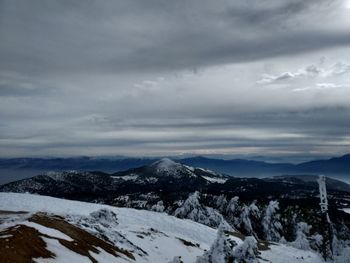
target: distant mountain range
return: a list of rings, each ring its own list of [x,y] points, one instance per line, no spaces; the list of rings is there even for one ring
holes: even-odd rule
[[[50,172],[40,175],[6,184],[0,186],[0,192],[27,192],[60,197],[67,197],[72,199],[89,200],[99,197],[105,197],[138,192],[146,192],[157,191],[161,189],[170,192],[184,191],[186,193],[200,189],[212,183],[225,183],[230,177],[207,170],[199,168],[194,168],[178,163],[166,158],[164,158],[151,164],[112,174],[100,172],[80,172],[76,171],[64,172]]]
[[[181,193],[185,196],[189,193],[197,190],[217,193],[224,192],[235,193],[241,197],[260,198],[275,195],[296,194],[299,196],[317,193],[318,187],[316,180],[316,176],[310,175],[294,175],[278,176],[260,179],[256,178],[233,177],[202,168],[197,168],[179,163],[165,158],[151,164],[114,173],[69,171],[59,172],[50,172],[25,179],[16,181],[6,184],[0,186],[0,192],[26,192],[65,198],[90,201],[97,200],[103,200],[103,202],[108,203],[117,196],[131,194],[143,194],[147,195],[154,192],[162,192],[168,195],[178,195]],[[338,191],[350,193],[350,185],[335,179],[328,178],[327,182],[327,186],[330,191]]]
[[[200,167],[235,176],[269,176],[287,174],[312,174],[339,175],[350,175],[350,154],[342,156],[328,159],[305,162],[299,164],[283,163],[272,163],[261,161],[238,159],[227,160],[221,159],[209,158],[200,156],[196,157],[177,159],[178,163],[196,167]],[[17,170],[61,171],[68,170],[91,171],[116,172],[151,164],[158,160],[154,158],[117,158],[119,159],[104,158],[78,157],[76,158],[22,158],[0,159],[0,169]]]
[[[225,160],[219,159],[213,159],[202,157],[196,157],[179,160],[181,163],[193,166],[197,166],[232,175],[257,175],[266,176],[278,174],[286,174],[290,173],[297,174],[320,174],[333,175],[340,174],[345,175],[350,174],[350,154],[323,160],[315,160],[298,164],[284,163],[271,163],[259,161],[240,159]]]

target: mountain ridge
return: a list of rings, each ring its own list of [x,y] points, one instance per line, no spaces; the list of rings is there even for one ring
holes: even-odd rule
[[[110,174],[97,171],[93,172],[77,171],[49,172],[26,179],[19,180],[6,184],[0,186],[0,192],[27,192],[79,200],[102,200],[107,203],[112,202],[113,198],[123,195],[141,193],[149,194],[154,192],[175,195],[179,193],[186,195],[191,192],[199,190],[205,190],[209,192],[231,192],[252,198],[265,197],[271,195],[293,194],[293,191],[308,193],[314,193],[318,188],[316,181],[316,176],[310,175],[299,176],[294,175],[264,178],[234,177],[201,168],[188,166],[168,159],[162,159],[150,164]],[[343,192],[350,192],[350,185],[335,179],[329,179],[327,186],[330,191]]]
[[[212,158],[201,156],[175,159],[180,163],[191,166],[200,167],[211,170],[232,175],[249,175],[258,176],[277,175],[289,173],[313,173],[317,174],[322,173],[330,175],[344,174],[350,174],[350,153],[342,156],[316,160],[296,164],[283,162],[281,163],[275,163],[245,159],[228,159],[230,160]],[[90,171],[97,170],[105,172],[116,172],[151,164],[157,161],[157,158],[129,158],[103,159],[88,157],[78,157],[76,158],[24,158],[0,159],[0,169],[20,170],[35,169],[45,171],[79,170],[84,171]]]

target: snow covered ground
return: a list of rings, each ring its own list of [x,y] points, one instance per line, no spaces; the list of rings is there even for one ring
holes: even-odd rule
[[[217,178],[213,177],[203,176],[203,178],[212,183],[220,183],[222,184],[226,182],[227,180],[228,179],[221,178]]]
[[[180,219],[160,213],[126,208],[117,208],[104,205],[72,201],[37,195],[8,193],[0,193],[0,210],[11,211],[47,212],[63,216],[71,215],[87,217],[93,212],[105,208],[115,212],[117,216],[118,223],[115,227],[117,231],[131,242],[149,254],[141,257],[135,254],[136,262],[167,262],[171,260],[176,256],[181,256],[185,262],[194,262],[196,257],[202,254],[204,249],[208,249],[216,237],[216,230],[194,222]],[[181,240],[189,241],[194,244],[200,244],[200,248],[193,246],[185,246]],[[57,246],[60,245],[51,240],[49,246],[54,248],[54,252],[58,253]],[[61,262],[67,262],[63,260],[66,256],[62,255],[57,258],[62,258]],[[39,262],[48,262],[46,259]],[[42,227],[38,227],[39,232]],[[121,243],[117,246],[123,246]]]
[[[103,233],[119,247],[132,251],[136,261],[123,257],[116,258],[104,251],[92,254],[98,262],[140,262],[165,263],[170,261],[176,256],[181,256],[182,260],[187,263],[195,262],[197,257],[210,247],[217,235],[217,230],[185,219],[179,219],[162,213],[126,208],[118,208],[104,205],[73,201],[29,194],[7,193],[0,193],[0,210],[9,211],[45,212],[62,216],[72,223],[77,224],[86,230],[92,233],[97,230]],[[317,254],[309,251],[305,251],[282,245],[270,245],[270,249],[261,251],[260,262],[286,263],[301,262],[313,263],[324,262]],[[54,259],[37,259],[37,262],[91,262],[88,258],[77,254],[65,248],[55,240],[44,238],[48,248],[58,256]],[[28,226],[34,227],[40,232],[56,236],[70,241],[70,237],[56,230],[47,228],[31,222],[22,222]],[[116,214],[117,220],[113,222],[109,219],[101,218],[101,221],[97,221],[94,212],[105,209]],[[0,220],[0,233],[9,225]],[[237,237],[232,237],[238,243],[243,242]]]

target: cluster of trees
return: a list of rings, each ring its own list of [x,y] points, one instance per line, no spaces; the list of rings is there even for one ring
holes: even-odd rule
[[[278,213],[279,205],[277,201],[271,201],[266,207],[262,209],[258,207],[256,201],[255,201],[248,205],[239,203],[239,197],[233,197],[228,201],[224,195],[217,196],[213,200],[213,207],[206,206],[201,203],[201,196],[199,192],[195,192],[188,197],[179,208],[175,210],[174,215],[180,218],[187,218],[200,223],[213,227],[217,227],[223,225],[236,229],[248,236],[252,236],[257,239],[264,239],[270,241],[279,242],[282,237],[282,225],[280,221],[280,216]]]
[[[208,251],[207,251],[201,256],[197,258],[196,263],[225,263],[229,262],[244,263],[258,263],[257,257],[259,253],[257,245],[257,240],[253,236],[249,236],[245,238],[244,242],[239,245],[229,236],[229,232],[224,226],[220,226],[218,230],[217,238],[216,239]]]
[[[289,223],[293,225],[293,232],[291,235],[284,227],[280,213],[279,201],[272,200],[267,204],[259,206],[256,201],[246,204],[240,202],[237,196],[228,200],[225,195],[215,196],[211,196],[210,203],[201,201],[206,197],[198,192],[190,194],[190,195],[172,214],[180,218],[187,218],[200,223],[213,227],[219,228],[218,233],[218,237],[210,249],[202,257],[198,258],[197,263],[218,262],[249,262],[253,263],[257,254],[256,244],[258,240],[264,240],[278,243],[287,244],[296,248],[306,250],[314,250],[321,253],[323,241],[323,236],[315,231],[312,233],[312,226],[305,222],[296,220],[296,215],[293,216]],[[333,239],[333,248],[335,256],[342,254],[344,250],[349,246],[350,231],[344,224],[341,231],[337,233]],[[235,230],[243,233],[246,237],[242,245],[238,246],[228,237],[226,232]],[[336,236],[342,236],[341,241]],[[217,259],[214,262],[213,258]]]
[[[126,200],[131,207],[153,210],[159,212],[164,212],[180,218],[186,218],[217,229],[220,226],[237,231],[248,237],[252,237],[256,240],[264,240],[278,243],[287,244],[299,249],[318,251],[322,256],[324,248],[324,241],[328,237],[324,238],[321,225],[322,223],[318,207],[310,207],[302,204],[298,205],[286,205],[285,201],[280,204],[278,200],[271,200],[267,201],[259,200],[259,202],[252,200],[242,202],[238,196],[229,197],[223,194],[217,195],[205,193],[201,193],[197,191],[186,196],[182,194],[177,196],[149,193],[141,200],[139,194],[132,202],[130,198]],[[334,224],[332,242],[332,251],[334,258],[343,256],[350,246],[350,231],[343,222],[339,221]]]
[[[217,228],[221,225],[225,225],[229,228],[229,225],[219,211],[211,207],[205,206],[200,203],[200,194],[197,190],[196,192],[190,195],[179,208],[175,209],[174,216],[181,218],[186,218],[202,224]]]

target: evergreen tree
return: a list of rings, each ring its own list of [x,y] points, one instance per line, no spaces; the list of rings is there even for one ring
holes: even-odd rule
[[[268,206],[266,207],[263,218],[262,223],[264,234],[264,238],[269,241],[279,242],[281,240],[281,236],[280,234],[282,230],[282,225],[280,221],[280,216],[277,212],[279,209],[279,205],[278,201],[270,201]]]
[[[214,209],[210,207],[203,206],[200,202],[200,195],[198,191],[190,195],[180,207],[175,210],[174,216],[181,218],[187,218],[199,223],[213,227],[217,227],[221,224],[229,225],[220,213]]]
[[[254,229],[259,227],[260,215],[260,211],[258,207],[256,206],[256,202],[254,201],[251,205],[247,206],[248,205],[244,205],[241,212],[239,220],[239,226],[242,230],[244,232],[248,235],[253,235],[251,236],[257,237],[257,235]]]
[[[231,198],[226,207],[226,214],[229,215],[234,215],[235,213],[238,209],[238,202],[239,198],[240,197],[236,196],[232,198]]]
[[[217,197],[215,205],[218,210],[220,213],[224,213],[226,209],[228,202],[225,195],[221,194],[223,195],[221,195]]]
[[[259,254],[257,244],[257,240],[252,236],[247,236],[242,244],[237,247],[234,252],[234,254],[235,262],[240,263],[257,263],[259,262],[257,258],[258,254]]]
[[[229,222],[232,225],[236,227],[239,225],[240,208],[239,207],[239,198],[240,197],[236,196],[232,198],[231,198],[226,207],[226,209],[225,213],[226,217]]]
[[[233,249],[237,244],[235,241],[231,240],[225,232],[225,227],[219,227],[217,237],[216,239],[209,250],[205,252],[202,256],[198,257],[197,258],[196,263],[232,263],[234,258],[234,254]]]

